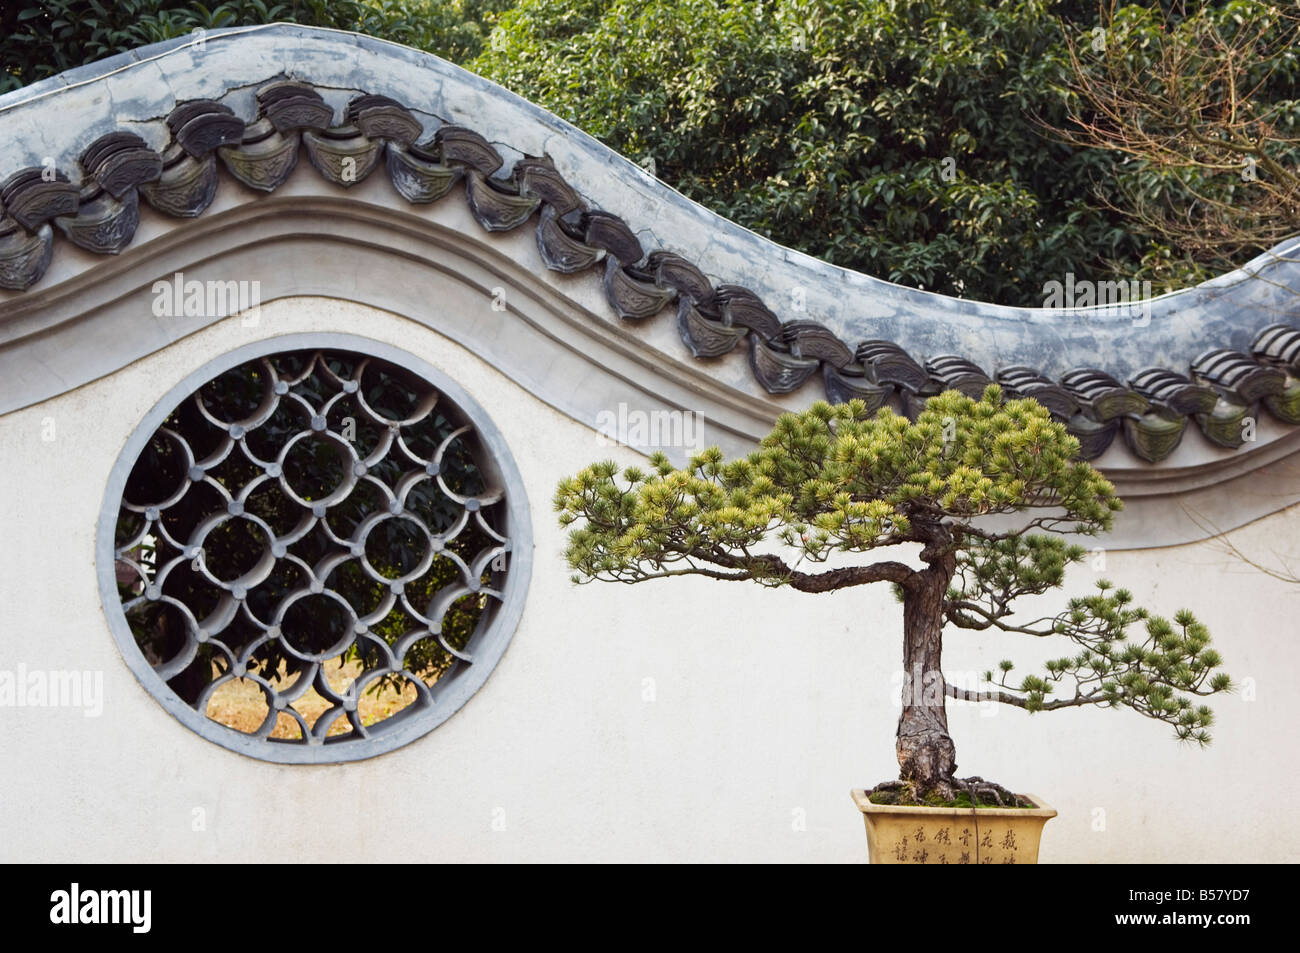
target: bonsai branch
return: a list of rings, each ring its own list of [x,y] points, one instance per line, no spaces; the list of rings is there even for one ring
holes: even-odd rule
[[[945,684],[945,691],[948,696],[958,700],[977,702],[994,701],[1027,710],[1029,706],[1029,699],[1000,690],[975,691],[958,688],[950,684]],[[1041,704],[1037,710],[1052,710],[1070,707],[1077,707],[1090,704],[1105,704],[1108,700],[1102,692],[1095,691],[1086,695],[1078,695],[1069,699],[1055,699]]]

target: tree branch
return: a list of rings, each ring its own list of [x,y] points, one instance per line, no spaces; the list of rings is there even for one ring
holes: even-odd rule
[[[945,682],[945,691],[948,696],[958,700],[981,702],[986,701],[994,701],[1023,709],[1028,708],[1026,699],[1001,691],[974,691],[958,688]],[[1093,692],[1086,695],[1078,695],[1069,699],[1057,699],[1043,702],[1038,710],[1050,710],[1094,704],[1106,703],[1107,699],[1103,692]]]
[[[832,591],[848,587],[883,581],[905,584],[915,572],[911,567],[897,561],[884,561],[865,566],[849,567],[811,574],[797,571],[775,555],[739,556],[716,549],[706,554],[694,553],[696,557],[724,568],[740,570],[749,575],[729,578],[779,578],[799,591],[814,593]]]

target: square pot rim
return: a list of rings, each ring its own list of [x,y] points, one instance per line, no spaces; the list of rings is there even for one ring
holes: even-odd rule
[[[901,815],[926,816],[935,818],[952,817],[970,817],[973,812],[971,808],[906,805],[883,805],[870,802],[866,789],[851,789],[851,797],[863,815]],[[1058,812],[1038,796],[1032,793],[1023,793],[1038,807],[1032,808],[974,808],[975,816],[992,818],[1001,817],[1040,818],[1049,819],[1057,816]]]

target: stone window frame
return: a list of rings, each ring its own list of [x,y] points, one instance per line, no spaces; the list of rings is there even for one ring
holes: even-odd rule
[[[261,761],[284,764],[336,764],[367,759],[394,751],[430,733],[458,711],[483,686],[503,656],[520,622],[531,576],[533,543],[530,509],[523,481],[504,437],[481,404],[446,373],[401,348],[363,336],[338,332],[303,332],[269,337],[239,346],[201,364],[159,398],[136,425],[109,472],[96,531],[95,558],[102,609],[121,657],[143,689],[169,714],[200,737],[223,748]],[[158,428],[176,408],[209,381],[249,360],[301,349],[353,351],[386,361],[421,377],[456,406],[475,431],[488,463],[504,491],[505,531],[512,543],[501,603],[472,637],[474,661],[439,681],[432,708],[395,724],[375,737],[338,744],[291,744],[259,739],[219,723],[188,705],[153,669],[138,646],[123,611],[117,585],[115,546],[116,528],[125,484],[135,463]]]

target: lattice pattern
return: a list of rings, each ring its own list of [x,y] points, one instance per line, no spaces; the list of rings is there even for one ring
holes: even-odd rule
[[[413,205],[438,201],[462,181],[471,214],[486,231],[520,228],[538,212],[537,245],[546,268],[568,274],[598,269],[612,311],[628,322],[650,320],[676,301],[678,331],[687,349],[698,358],[715,358],[742,347],[757,383],[771,394],[791,393],[820,371],[827,398],[834,402],[863,398],[872,413],[886,404],[914,419],[929,398],[952,386],[971,394],[991,379],[988,371],[960,355],[932,355],[922,363],[891,341],[842,342],[827,326],[805,318],[784,322],[751,290],[733,284],[714,285],[695,263],[665,249],[647,250],[623,218],[589,206],[548,157],[524,156],[504,175],[505,158],[483,135],[460,125],[441,125],[422,143],[423,124],[411,110],[387,96],[362,94],[349,101],[340,126],[318,90],[306,83],[274,81],[257,90],[258,115],[247,123],[218,101],[196,100],[180,104],[166,117],[171,140],[160,154],[135,133],[116,131],[95,139],[79,157],[79,185],[65,171],[28,167],[0,181],[0,288],[27,289],[39,281],[51,262],[55,225],[77,246],[102,254],[116,254],[129,245],[139,224],[138,193],[156,210],[175,217],[197,217],[214,201],[219,181],[217,157],[231,175],[249,188],[271,193],[289,178],[302,151],[325,180],[349,189],[383,166],[397,192]],[[1212,443],[1230,448],[1242,447],[1241,421],[1256,418],[1259,402],[1276,420],[1300,426],[1300,327],[1274,325],[1261,331],[1248,354],[1215,349],[1183,368],[1146,368],[1125,384],[1097,368],[1076,368],[1057,383],[1030,367],[1003,367],[991,375],[1020,396],[1038,399],[1080,440],[1082,458],[1095,459],[1106,451],[1118,433],[1137,458],[1156,463],[1173,453],[1192,420]],[[1189,384],[1216,397],[1214,412],[1182,410],[1189,401],[1153,402],[1138,382],[1154,372],[1180,373],[1190,369]],[[1200,408],[1207,395],[1191,390],[1191,403]]]
[[[251,735],[268,743],[285,743],[285,730],[303,745],[360,743],[433,706],[440,679],[474,661],[475,634],[488,624],[500,601],[511,542],[505,532],[505,495],[465,413],[418,376],[374,357],[343,351],[295,351],[249,361],[219,376],[183,402],[154,434],[129,475],[118,515],[115,549],[118,589],[136,643],[157,674],[195,711],[206,714],[214,693],[237,678],[256,685],[266,702],[266,716]],[[359,709],[364,692],[404,690],[407,707],[366,724]],[[313,691],[322,713],[311,719],[300,703]]]

